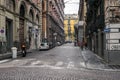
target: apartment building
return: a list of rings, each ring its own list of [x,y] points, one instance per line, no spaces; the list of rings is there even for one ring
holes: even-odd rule
[[[120,1],[118,0],[113,0],[115,1],[111,0],[105,0],[105,31],[104,29],[105,35],[105,53],[106,53],[104,57],[106,61],[110,64],[120,64],[119,59],[120,61],[119,56],[120,58],[120,3],[119,5]]]
[[[78,22],[75,26],[75,33],[76,41],[79,45],[80,46],[82,46],[83,42],[87,42],[85,33],[86,29],[86,21],[85,23],[86,15],[86,4],[85,0],[80,0],[79,2],[79,6],[78,17],[79,21]],[[80,45],[80,44],[81,44],[82,45]]]
[[[120,64],[119,60],[120,54],[120,35],[120,8],[119,10],[120,5],[120,1],[118,0],[96,0],[98,1],[92,0],[80,0],[80,4],[82,7],[80,7],[79,12],[79,16],[81,20],[82,20],[84,20],[85,29],[84,30],[85,38],[87,41],[87,47],[96,54],[102,58],[109,64],[116,65],[116,64]],[[84,10],[86,14],[87,15],[83,15],[83,9],[86,9]],[[86,5],[87,6],[83,7],[82,2],[84,2],[84,6],[86,3]],[[83,16],[86,17],[83,19],[83,17]]]
[[[67,41],[74,41],[75,39],[75,29],[74,28],[75,24],[79,23],[78,22],[78,15],[76,14],[65,14],[64,19],[64,25],[65,39]]]
[[[42,24],[41,22],[42,20],[41,15],[42,17],[41,9],[42,9],[40,0],[0,0],[0,47],[1,51],[0,53],[5,52],[11,51],[11,47],[15,46],[16,47],[17,47],[19,51],[21,46],[21,45],[24,41],[26,44],[28,49],[35,49],[39,48],[40,41],[41,29]]]
[[[65,5],[64,4],[64,0],[43,0],[42,5],[43,9],[42,10],[43,15],[42,20],[43,23],[42,28],[42,42],[48,44],[48,45],[50,48],[55,47],[57,42],[63,43],[64,41],[64,9]]]

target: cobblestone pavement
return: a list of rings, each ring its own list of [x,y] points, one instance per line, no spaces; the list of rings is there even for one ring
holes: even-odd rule
[[[120,76],[119,77],[120,73],[120,72],[102,71],[90,70],[78,69],[80,70],[66,69],[51,69],[47,68],[33,67],[15,67],[17,68],[11,67],[13,68],[1,68],[0,71],[0,80],[119,80]]]
[[[74,47],[73,44],[66,44],[62,46],[59,46],[50,50],[46,51],[35,51],[31,53],[27,54],[27,57],[19,57],[16,59],[8,59],[1,61],[0,62],[0,80],[119,80],[120,76],[120,71],[108,70],[87,69],[88,65],[87,63],[86,65],[86,59],[85,59],[80,51],[79,47]],[[101,64],[100,62],[95,64],[97,64],[97,65]],[[88,61],[90,66],[90,62],[92,61]],[[96,67],[95,65],[94,67]]]

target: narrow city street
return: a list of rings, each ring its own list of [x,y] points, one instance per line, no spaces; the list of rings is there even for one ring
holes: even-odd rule
[[[0,0],[0,80],[120,80],[120,8],[120,0]]]
[[[20,56],[16,59],[7,59],[0,61],[0,80],[118,80],[120,77],[120,72],[118,71],[113,70],[105,69],[105,65],[98,60],[97,61],[94,57],[93,59],[95,60],[90,59],[90,55],[89,56],[85,56],[85,55],[90,54],[87,50],[81,51],[79,47],[75,47],[73,43],[69,43],[61,46],[58,46],[50,50],[44,51],[33,51],[32,53],[28,53],[27,56],[28,57],[22,57]],[[89,59],[86,58],[89,57]]]
[[[27,56],[22,58],[23,57],[18,57],[18,59],[12,60],[7,60],[7,63],[5,63],[1,65],[0,66],[9,67],[7,66],[12,67],[20,66],[24,67],[22,66],[27,67],[45,67],[63,69],[77,69],[85,67],[85,63],[82,55],[80,52],[80,48],[79,47],[75,47],[72,43],[68,44],[70,43],[66,44],[63,44],[65,45],[55,47],[55,48],[49,50],[39,51],[33,51],[32,53],[28,53]]]

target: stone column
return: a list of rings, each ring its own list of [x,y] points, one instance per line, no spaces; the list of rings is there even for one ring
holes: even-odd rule
[[[94,41],[95,51],[94,49],[95,53],[97,53],[97,43],[96,36],[96,32],[94,32]]]
[[[102,30],[98,29],[98,55],[101,56],[101,51],[102,47],[101,49],[102,46],[101,43],[102,45],[101,41],[102,43],[101,38],[102,40],[101,35],[101,31]]]

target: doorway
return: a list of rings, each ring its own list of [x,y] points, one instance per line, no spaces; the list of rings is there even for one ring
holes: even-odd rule
[[[7,51],[11,51],[11,47],[13,46],[13,21],[10,19],[6,18],[6,29],[5,27],[6,31],[6,34],[5,32],[6,38],[7,44],[6,42]]]
[[[20,43],[21,45],[24,41],[24,19],[20,19],[19,27],[20,25],[19,30],[19,35]]]

